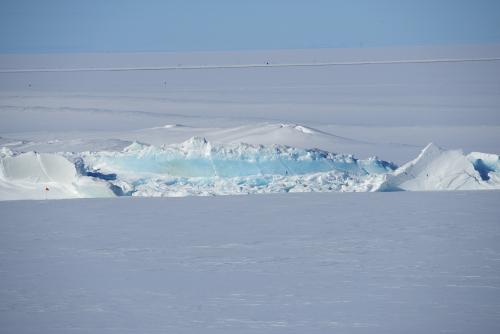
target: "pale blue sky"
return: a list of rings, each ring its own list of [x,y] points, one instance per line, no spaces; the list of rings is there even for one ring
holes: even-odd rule
[[[233,0],[152,0],[148,1],[130,0],[0,0],[0,53],[93,52],[189,51],[341,47],[491,43],[500,42],[500,0],[308,0],[296,1],[292,0],[245,1]]]

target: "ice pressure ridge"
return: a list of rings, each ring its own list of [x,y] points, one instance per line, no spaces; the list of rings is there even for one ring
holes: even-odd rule
[[[376,182],[368,182],[375,176],[382,175],[394,169],[395,165],[376,159],[360,160],[348,155],[339,155],[316,149],[307,150],[277,145],[269,146],[241,144],[235,145],[214,145],[201,138],[195,137],[181,144],[157,147],[134,143],[121,152],[113,152],[85,153],[80,156],[80,163],[91,173],[99,172],[104,178],[114,174],[117,178],[109,182],[127,194],[149,196],[217,195],[221,194],[310,191],[372,191]]]
[[[337,154],[317,149],[300,149],[281,145],[213,144],[202,138],[194,137],[184,143],[159,147],[135,143],[120,151],[109,151],[53,154],[25,153],[15,153],[5,148],[0,151],[0,199],[31,198],[40,198],[48,195],[41,190],[44,184],[51,188],[51,198],[123,196],[167,196],[212,195],[288,192],[333,192],[419,190],[459,190],[500,189],[500,160],[498,155],[473,152],[467,155],[459,150],[444,150],[432,144],[428,145],[417,158],[399,167],[389,162],[375,158],[360,160],[351,155]]]

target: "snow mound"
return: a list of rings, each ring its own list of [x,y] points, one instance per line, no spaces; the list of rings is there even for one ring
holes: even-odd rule
[[[0,158],[0,199],[13,199],[44,198],[50,194],[50,198],[95,197],[104,197],[113,195],[108,185],[98,180],[93,180],[79,176],[76,170],[75,165],[62,156],[55,154],[42,154],[31,152],[15,155],[11,152],[7,152],[3,149]]]
[[[149,128],[152,130],[165,129],[183,128],[187,126],[180,124],[164,124],[166,125]]]
[[[65,184],[70,183],[76,178],[76,171],[74,165],[62,156],[51,154],[40,154],[33,152],[29,152],[15,156],[4,157],[1,161],[1,175],[4,179],[15,181],[19,180],[37,183],[57,182]]]
[[[227,129],[208,132],[204,136],[214,143],[237,144],[243,142],[258,145],[285,145],[302,148],[321,147],[325,147],[352,145],[359,145],[361,142],[351,139],[342,137],[316,129],[296,124],[269,123],[241,126]]]
[[[280,128],[286,128],[291,129],[307,134],[313,134],[318,133],[318,131],[304,126],[293,124],[280,124]]]
[[[473,153],[466,155],[460,150],[445,150],[431,143],[425,147],[417,158],[405,164],[399,168],[392,174],[388,174],[387,181],[383,187],[389,190],[416,190],[420,191],[427,190],[469,190],[492,189],[499,188],[500,184],[498,177],[499,165],[497,155],[478,153]]]

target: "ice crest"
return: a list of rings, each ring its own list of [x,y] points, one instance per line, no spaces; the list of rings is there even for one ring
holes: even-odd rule
[[[123,151],[126,152],[137,152],[143,150],[147,145],[140,143],[136,141],[133,142],[133,143],[126,147],[125,147]]]
[[[12,150],[7,147],[1,147],[0,150],[0,158],[9,157],[13,156],[14,154]]]

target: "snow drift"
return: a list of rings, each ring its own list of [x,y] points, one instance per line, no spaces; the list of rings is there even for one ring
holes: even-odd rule
[[[417,158],[405,164],[399,168],[393,173],[387,175],[387,182],[381,187],[390,190],[410,190],[414,191],[433,190],[465,190],[496,189],[500,188],[500,163],[499,156],[497,155],[474,152],[466,155],[460,150],[445,150],[431,143],[425,147]]]
[[[375,158],[360,160],[351,155],[337,154],[317,149],[303,149],[280,145],[213,144],[202,138],[194,137],[180,144],[157,147],[135,142],[120,151],[109,151],[53,154],[41,154],[33,152],[16,154],[4,147],[0,152],[0,199],[33,198],[42,198],[44,186],[51,186],[50,198],[121,196],[167,196],[212,195],[288,192],[323,192],[452,190],[500,189],[500,160],[498,155],[474,152],[466,155],[461,150],[444,150],[430,143],[417,158],[398,168],[392,163]]]
[[[114,196],[107,184],[98,180],[78,175],[75,165],[62,156],[55,154],[42,154],[30,152],[14,155],[10,150],[3,148],[0,152],[0,199],[34,199],[47,197],[52,198],[106,197]]]

